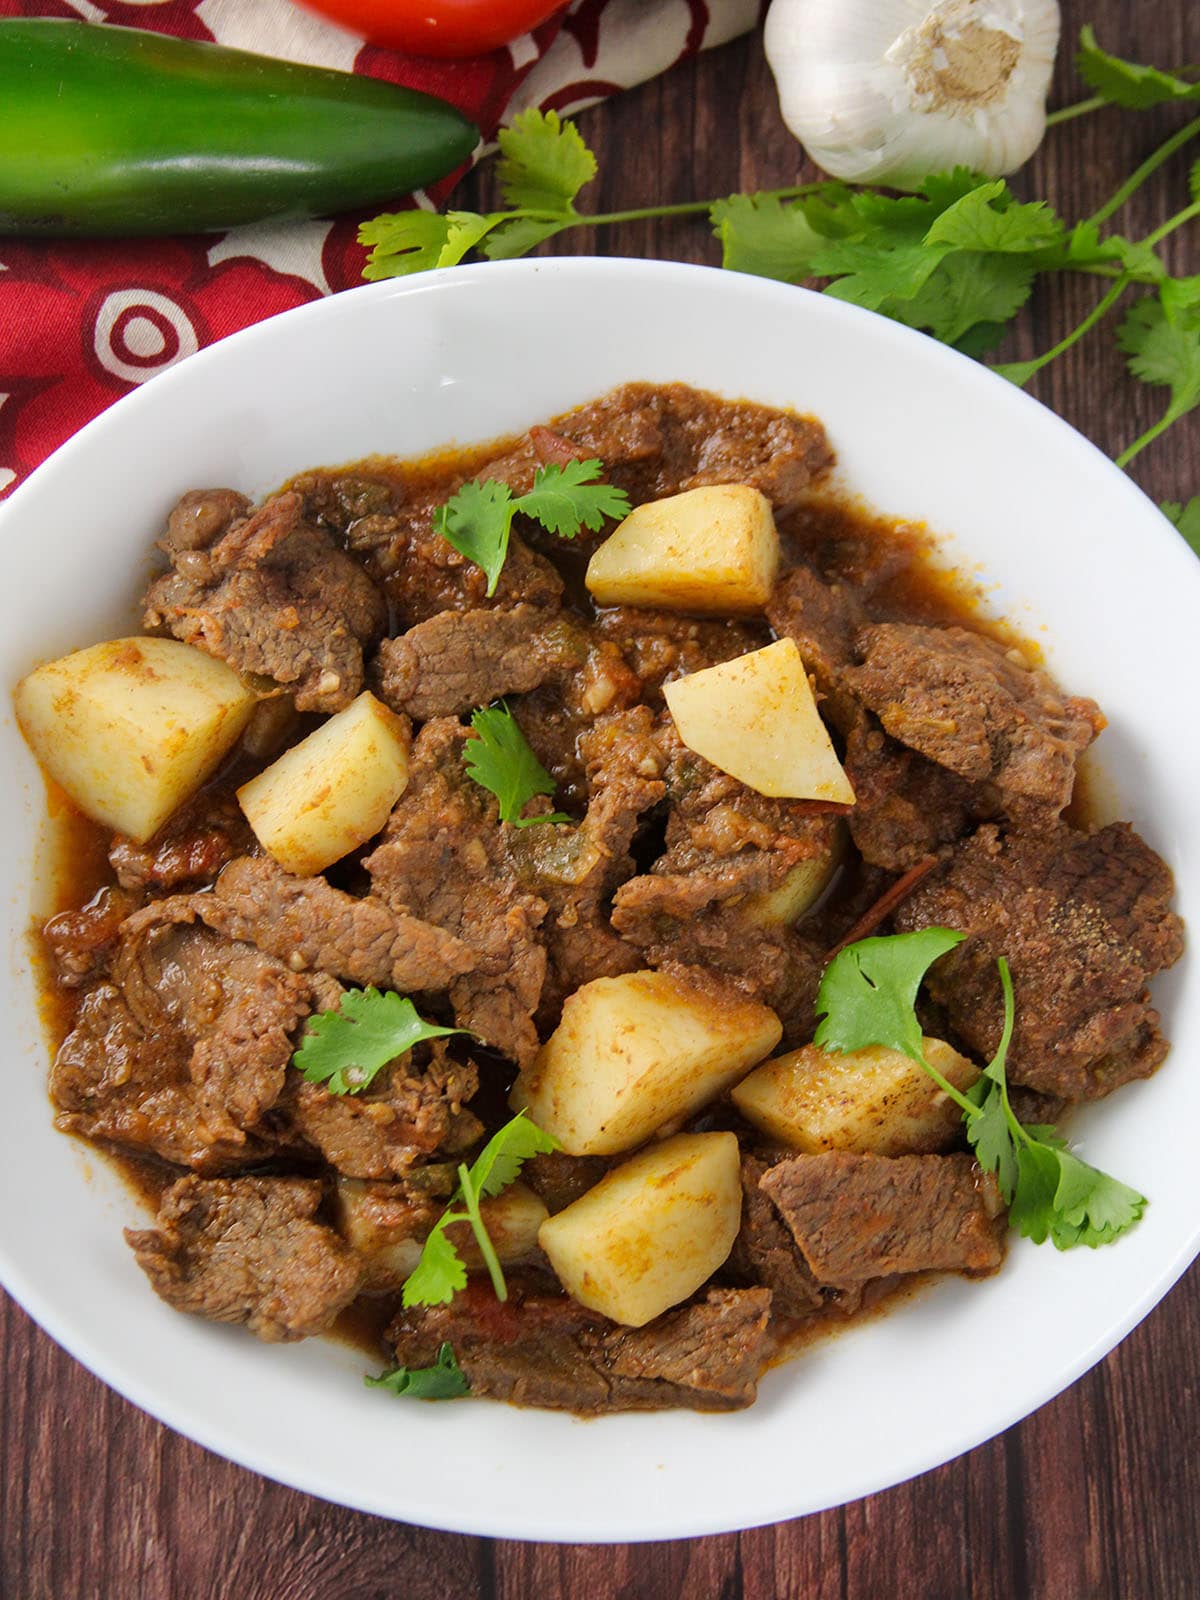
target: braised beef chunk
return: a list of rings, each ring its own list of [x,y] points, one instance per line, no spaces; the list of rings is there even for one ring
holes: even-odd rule
[[[928,856],[938,854],[966,833],[974,820],[987,811],[988,799],[979,787],[887,737],[874,717],[864,712],[847,734],[844,766],[857,800],[846,818],[854,845],[865,862],[900,873]]]
[[[125,933],[112,965],[112,978],[87,992],[73,1029],[58,1051],[49,1083],[60,1127],[156,1154],[194,1170],[219,1172],[262,1157],[273,1145],[273,1135],[259,1124],[280,1095],[302,1018],[337,995],[330,979],[311,980],[247,945],[236,944],[203,927],[160,918]]]
[[[619,936],[610,919],[609,903],[616,886],[633,871],[631,852],[642,817],[664,797],[663,756],[654,737],[654,717],[647,706],[599,717],[578,742],[590,798],[582,823],[515,830],[510,842],[510,859],[520,880],[548,906],[540,932],[547,951],[548,968],[538,1016],[547,1030],[553,1026],[564,998],[591,980],[633,970],[637,964],[636,951]]]
[[[677,614],[619,606],[608,608],[597,618],[595,629],[598,639],[615,644],[637,680],[641,697],[649,703],[661,704],[663,685],[674,679],[732,659],[769,643],[769,634],[761,624],[744,620],[699,619]]]
[[[198,887],[211,881],[231,859],[257,849],[254,837],[234,794],[227,789],[205,790],[183,805],[151,839],[142,845],[117,833],[107,854],[120,885],[127,889],[159,892]]]
[[[1008,815],[1025,826],[1049,825],[1071,800],[1076,759],[1104,724],[1093,701],[1064,696],[1045,674],[1027,664],[1019,651],[959,627],[937,628],[887,622],[860,630],[857,641],[864,663],[847,674],[851,688],[879,718],[889,736],[971,782],[995,784]]]
[[[848,688],[848,676],[857,660],[856,635],[867,618],[859,593],[844,584],[828,583],[805,565],[797,565],[782,572],[766,608],[767,618],[778,637],[793,639],[821,698],[823,712],[836,727],[846,730],[857,716],[859,709]]]
[[[587,650],[582,631],[562,618],[525,604],[506,609],[443,612],[395,638],[384,640],[376,654],[372,676],[374,690],[388,705],[419,720],[466,713],[509,694],[533,690],[559,670],[582,661]]]
[[[167,632],[224,660],[240,672],[268,677],[291,692],[299,709],[331,713],[351,703],[363,686],[363,648],[375,642],[385,629],[386,613],[382,595],[359,563],[335,545],[329,535],[303,521],[301,496],[291,491],[270,499],[247,519],[235,519],[214,543],[178,547],[170,532],[162,544],[172,559],[172,571],[152,582],[145,599],[144,627],[151,632]]]
[[[394,988],[401,992],[441,989],[475,965],[475,955],[462,941],[434,925],[392,910],[376,896],[355,897],[330,885],[323,877],[294,877],[268,857],[243,857],[231,863],[220,875],[211,893],[169,902],[175,916],[192,915],[233,939],[244,941],[288,963],[294,970],[326,972],[352,985]],[[148,908],[147,919],[160,914]]]
[[[587,804],[589,789],[581,746],[598,718],[634,707],[640,695],[640,681],[614,641],[602,637],[598,627],[584,630],[585,652],[581,661],[553,673],[538,689],[514,700],[511,709],[529,745],[555,781],[563,806],[578,810]]]
[[[354,1254],[331,1228],[313,1219],[323,1197],[320,1182],[293,1178],[245,1178],[210,1181],[188,1176],[171,1186],[164,1194],[154,1230],[126,1230],[126,1238],[157,1293],[173,1307],[223,1322],[245,1324],[264,1341],[291,1341],[324,1331],[357,1293],[362,1273]]]
[[[515,879],[509,862],[505,826],[498,822],[496,800],[468,776],[462,755],[469,732],[454,719],[434,719],[424,725],[413,746],[409,783],[393,811],[382,842],[366,860],[375,894],[397,913],[418,917],[454,935],[474,955],[474,968],[449,984],[449,998],[460,1026],[523,1065],[537,1052],[538,1038],[532,1019],[540,998],[546,969],[546,953],[536,934],[546,914],[546,902],[525,890]]]
[[[818,423],[748,402],[719,400],[681,385],[658,387],[631,383],[557,420],[556,430],[604,463],[608,480],[627,490],[634,504],[710,484],[747,483],[759,489],[781,510],[791,506],[819,475],[828,469],[833,459],[826,435]]]
[[[535,1155],[522,1169],[522,1181],[536,1193],[552,1215],[565,1208],[598,1182],[612,1166],[611,1158],[599,1156],[568,1156],[562,1150]]]
[[[875,1278],[934,1270],[962,1271],[977,1274],[993,1271],[1003,1261],[1004,1208],[994,1178],[981,1172],[968,1154],[886,1157],[835,1152],[792,1157],[769,1168],[759,1182],[790,1230],[818,1284],[849,1288]]]
[[[1167,1051],[1145,988],[1151,976],[1174,962],[1182,951],[1182,924],[1170,909],[1172,881],[1169,869],[1127,824],[1113,824],[1089,835],[1062,825],[1040,834],[1007,833],[985,825],[915,891],[895,917],[901,931],[942,924],[967,934],[966,940],[932,969],[927,986],[945,1008],[952,1028],[978,1055],[991,1056],[999,1042],[1004,1012],[995,961],[1002,954],[1010,964],[1015,992],[1016,1024],[1007,1060],[1011,1081],[1065,1100],[1094,1099],[1131,1078],[1150,1075]]]
[[[472,1063],[451,1060],[443,1041],[434,1041],[424,1066],[416,1066],[409,1052],[383,1071],[364,1094],[337,1094],[292,1074],[280,1111],[290,1131],[319,1152],[328,1165],[346,1176],[367,1179],[401,1177],[437,1150],[456,1155],[479,1140],[483,1126],[466,1105],[478,1088],[478,1072]]]
[[[433,526],[434,513],[461,484],[461,480],[412,494],[394,512],[367,517],[349,527],[346,538],[349,549],[360,555],[369,571],[384,587],[398,624],[405,629],[449,611],[469,612],[484,609],[510,609],[522,603],[537,607],[556,608],[563,592],[562,580],[551,562],[528,546],[517,531],[511,533],[505,563],[492,596],[487,593],[488,578],[483,569],[458,551]]]
[[[518,1404],[587,1413],[686,1407],[708,1411],[736,1410],[754,1402],[757,1381],[771,1353],[767,1329],[771,1295],[765,1289],[710,1290],[705,1299],[667,1313],[640,1329],[624,1329],[560,1295],[547,1294],[509,1274],[509,1299],[502,1303],[477,1279],[448,1306],[402,1312],[387,1332],[398,1363],[412,1367],[432,1364],[443,1341],[450,1343],[474,1395],[508,1400]]]
[[[761,1286],[771,1290],[771,1316],[799,1320],[824,1306],[825,1297],[797,1244],[767,1194],[760,1187],[761,1178],[769,1169],[769,1163],[753,1155],[743,1155],[741,1176],[743,1198],[741,1227],[726,1268],[736,1281]]]

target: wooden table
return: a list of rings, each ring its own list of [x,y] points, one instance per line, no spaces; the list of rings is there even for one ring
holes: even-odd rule
[[[0,1600],[467,1600],[550,1600],[557,1595],[700,1600],[882,1600],[1184,1600],[1200,1593],[1200,1277],[1194,1270],[1121,1347],[1069,1391],[997,1440],[911,1483],[830,1513],[738,1535],[620,1548],[538,1546],[433,1533],[346,1511],[260,1479],[169,1432],[94,1380],[0,1295]],[[581,117],[581,126],[600,158],[601,175],[589,204],[607,210],[802,181],[812,175],[780,121],[759,38],[751,36]],[[1021,183],[1076,218],[1092,211],[1182,117],[1110,112],[1069,123],[1052,134]],[[1162,398],[1127,379],[1109,332],[1102,329],[1050,369],[1035,392],[1112,455],[1160,415]],[[1193,0],[1064,0],[1066,39],[1088,19],[1112,48],[1164,64],[1200,60],[1200,16]],[[706,261],[717,259],[701,224],[627,223],[592,238],[569,235],[561,248]],[[1200,490],[1200,413],[1139,457],[1133,475],[1154,498],[1184,499]],[[1072,278],[1039,292],[1009,353],[1028,357],[1052,345],[1098,298],[1094,282]],[[1122,220],[1130,234],[1144,234],[1183,203],[1190,148],[1130,205]],[[1194,225],[1189,246],[1173,240],[1177,270],[1200,270],[1200,245]],[[1061,68],[1055,104],[1082,97],[1067,68]],[[488,196],[489,178],[481,173],[464,188],[464,205]]]

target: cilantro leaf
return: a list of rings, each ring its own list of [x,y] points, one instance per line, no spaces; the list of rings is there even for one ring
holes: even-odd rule
[[[470,1386],[458,1363],[450,1343],[443,1342],[439,1348],[434,1365],[423,1368],[398,1367],[374,1377],[366,1376],[363,1380],[368,1387],[383,1388],[396,1395],[415,1399],[436,1400],[456,1398],[470,1393]]]
[[[493,1136],[470,1167],[459,1166],[459,1184],[448,1206],[428,1236],[417,1266],[403,1284],[402,1302],[405,1307],[446,1303],[467,1284],[466,1269],[454,1245],[445,1236],[445,1228],[456,1222],[469,1222],[499,1300],[508,1298],[501,1266],[480,1213],[480,1199],[495,1196],[515,1180],[524,1162],[536,1154],[559,1149],[558,1141],[531,1122],[522,1110]]]
[[[488,234],[482,245],[482,253],[491,260],[513,259],[524,255],[571,224],[564,220],[547,220],[514,216],[499,221]]]
[[[1027,256],[962,251],[949,255],[940,262],[921,289],[912,298],[889,307],[889,315],[909,326],[924,329],[943,342],[961,348],[970,339],[969,353],[976,356],[997,343],[1007,323],[1028,300],[1036,270]]]
[[[845,239],[828,242],[814,254],[811,264],[815,274],[835,279],[824,291],[832,297],[890,315],[892,306],[899,301],[909,300],[921,290],[950,247],[926,245],[922,237],[893,237]]]
[[[914,1007],[919,987],[931,965],[963,940],[963,934],[945,928],[933,927],[901,935],[867,938],[844,948],[828,965],[821,980],[816,1003],[817,1014],[823,1016],[813,1039],[818,1046],[848,1053],[877,1044],[898,1050],[923,1065],[922,1036]]]
[[[1187,279],[1168,279],[1160,285],[1156,294],[1134,303],[1118,330],[1118,342],[1127,355],[1130,372],[1145,383],[1167,386],[1170,396],[1164,422],[1173,422],[1200,404],[1200,277]]]
[[[631,509],[625,492],[614,486],[596,482],[602,470],[601,462],[593,460],[544,465],[536,472],[532,489],[516,498],[507,484],[495,480],[469,481],[433,514],[433,529],[487,573],[487,595],[494,594],[507,553],[513,518],[519,512],[534,519],[559,537],[574,537],[583,527],[598,532],[607,517],[621,518]]]
[[[470,724],[477,738],[468,741],[464,747],[463,758],[469,776],[498,799],[500,820],[520,827],[571,821],[565,813],[554,813],[526,818],[521,815],[527,803],[536,795],[553,795],[556,782],[538,760],[515,719],[504,705],[474,711]]]
[[[1141,1219],[1147,1202],[1145,1198],[1129,1187],[1086,1163],[1066,1149],[1054,1149],[1058,1167],[1058,1179],[1054,1197],[1054,1218],[1051,1229],[1052,1240],[1060,1249],[1083,1243],[1092,1247],[1109,1242]]]
[[[394,992],[372,988],[346,990],[338,1008],[309,1017],[303,1041],[292,1057],[292,1063],[310,1083],[324,1083],[331,1093],[356,1094],[367,1088],[384,1067],[421,1041],[466,1031],[432,1024],[420,1018],[412,1001]]]
[[[467,1271],[455,1246],[445,1235],[444,1229],[450,1222],[467,1220],[465,1212],[446,1210],[425,1241],[417,1266],[405,1281],[402,1290],[402,1302],[405,1308],[415,1305],[434,1305],[447,1303],[467,1285]]]
[[[824,239],[810,221],[803,205],[784,202],[780,197],[760,194],[738,194],[716,202],[709,208],[713,230],[722,247],[722,266],[728,269],[793,283],[812,275],[812,257]]]
[[[924,178],[918,187],[918,193],[927,199],[934,215],[939,215],[982,186],[986,187],[992,182],[961,163],[948,172],[931,174]]]
[[[487,595],[493,595],[506,557],[515,505],[511,491],[507,485],[495,480],[472,480],[464,484],[433,516],[433,528],[458,551],[483,569],[488,578]]]
[[[1127,61],[1100,49],[1091,24],[1082,27],[1076,64],[1081,77],[1109,103],[1130,109],[1143,109],[1167,102],[1185,100],[1200,100],[1200,83],[1190,82],[1172,73],[1153,67]]]
[[[437,266],[450,231],[449,218],[420,208],[396,213],[383,213],[360,225],[357,242],[373,247],[363,270],[363,277],[374,280],[423,271]]]
[[[1014,1190],[1009,1200],[1009,1221],[1021,1235],[1038,1244],[1044,1243],[1051,1234],[1054,1210],[1054,1199],[1058,1183],[1058,1152],[1041,1141],[1031,1141],[1018,1149],[1018,1174]]]
[[[373,246],[362,274],[366,279],[379,280],[457,264],[500,222],[500,215],[454,211],[441,214],[418,208],[402,212],[382,214],[362,224],[358,232],[358,243]]]
[[[1009,199],[1008,187],[1001,179],[978,186],[951,204],[936,217],[925,236],[929,244],[948,244],[962,250],[1009,253],[1026,253],[1054,246],[1065,235],[1064,225],[1048,205],[1041,202],[1027,204],[1009,203],[997,207],[992,202]]]
[[[498,132],[500,155],[496,171],[506,205],[512,209],[571,215],[578,192],[597,175],[597,161],[572,122],[562,122],[555,110],[529,109],[518,114],[510,126]]]
[[[562,464],[550,463],[536,473],[533,488],[514,503],[522,514],[533,518],[549,531],[561,537],[574,538],[582,527],[594,532],[602,529],[607,518],[618,519],[628,514],[630,508],[627,495],[619,488],[596,480],[601,470],[601,462],[594,460],[570,460]]]
[[[1163,502],[1160,508],[1197,555],[1200,555],[1200,496],[1194,496],[1186,504],[1175,502]]]
[[[515,1117],[491,1138],[470,1168],[471,1181],[481,1196],[493,1197],[515,1180],[524,1162],[538,1154],[549,1153],[559,1148],[558,1141],[535,1124],[522,1112]]]
[[[995,1173],[1002,1193],[1010,1202],[1017,1188],[1019,1173],[1019,1150],[1014,1141],[1003,1096],[994,1092],[993,1081],[984,1074],[967,1093],[969,1098],[980,1108],[978,1114],[967,1122],[967,1137],[983,1170]]]

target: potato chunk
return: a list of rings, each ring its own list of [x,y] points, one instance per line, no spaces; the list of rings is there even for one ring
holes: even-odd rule
[[[769,501],[757,489],[744,485],[722,485],[695,489],[636,507],[592,556],[586,574],[586,586],[600,605],[620,604],[724,615],[761,611],[770,595],[779,563],[779,542]]]
[[[364,1289],[383,1292],[398,1290],[417,1265],[427,1235],[445,1207],[445,1200],[421,1199],[395,1185],[342,1178],[338,1183],[334,1207],[339,1232],[365,1263]],[[502,1265],[521,1264],[538,1254],[538,1229],[548,1216],[547,1206],[528,1186],[517,1181],[497,1196],[482,1199],[479,1213]],[[445,1230],[469,1271],[482,1270],[485,1265],[469,1223],[454,1223]]]
[[[920,1067],[901,1052],[878,1046],[847,1053],[829,1052],[811,1044],[762,1064],[734,1089],[732,1098],[744,1117],[770,1137],[801,1153],[814,1154],[836,1150],[891,1156],[934,1153],[952,1146],[962,1131],[961,1111]],[[924,1038],[923,1047],[928,1061],[955,1087],[965,1091],[978,1077],[980,1069],[941,1040]]]
[[[541,1225],[537,1238],[565,1289],[578,1302],[626,1326],[640,1327],[695,1292],[728,1257],[741,1224],[740,1160],[737,1139],[731,1132],[681,1134],[645,1149],[609,1173],[585,1195]]]
[[[304,876],[318,873],[378,833],[407,783],[411,728],[408,722],[366,691],[236,792],[244,812],[261,845],[288,871]]]
[[[729,1087],[778,1043],[783,1029],[774,1012],[731,989],[694,985],[681,978],[655,970],[594,979],[565,1001],[560,1023],[528,1070],[519,1075],[510,1101],[514,1109],[526,1108],[533,1120],[573,1155],[618,1153],[637,1146],[666,1124],[692,1113]]]
[[[683,743],[719,768],[762,794],[774,797],[803,798],[853,804],[855,795],[820,717],[799,651],[793,639],[783,639],[763,648],[665,684],[663,693]]]
[[[17,719],[28,744],[44,768],[86,815],[142,843],[205,781],[238,739],[255,706],[255,695],[227,665],[197,648],[167,638],[133,637],[101,643],[39,667],[18,684],[14,697]]]
[[[795,865],[777,889],[747,897],[745,904],[745,912],[755,923],[765,927],[791,926],[820,899],[831,882],[845,855],[846,829],[840,820],[830,818],[829,845],[818,854]]]

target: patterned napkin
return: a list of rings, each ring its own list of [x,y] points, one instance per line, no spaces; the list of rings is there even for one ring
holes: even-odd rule
[[[0,239],[0,498],[76,430],[127,391],[212,341],[275,313],[360,282],[364,254],[355,237],[359,217],[327,221],[239,228],[220,234],[165,239],[34,243]],[[135,0],[97,5],[93,0],[0,0],[0,16],[56,16],[144,28],[375,76],[440,95],[458,105],[490,138],[500,123],[526,107],[553,108],[565,114],[653,77],[686,57],[725,42],[755,25],[760,0],[573,0],[567,11],[506,47],[465,61],[418,60],[370,45],[283,0]]]

